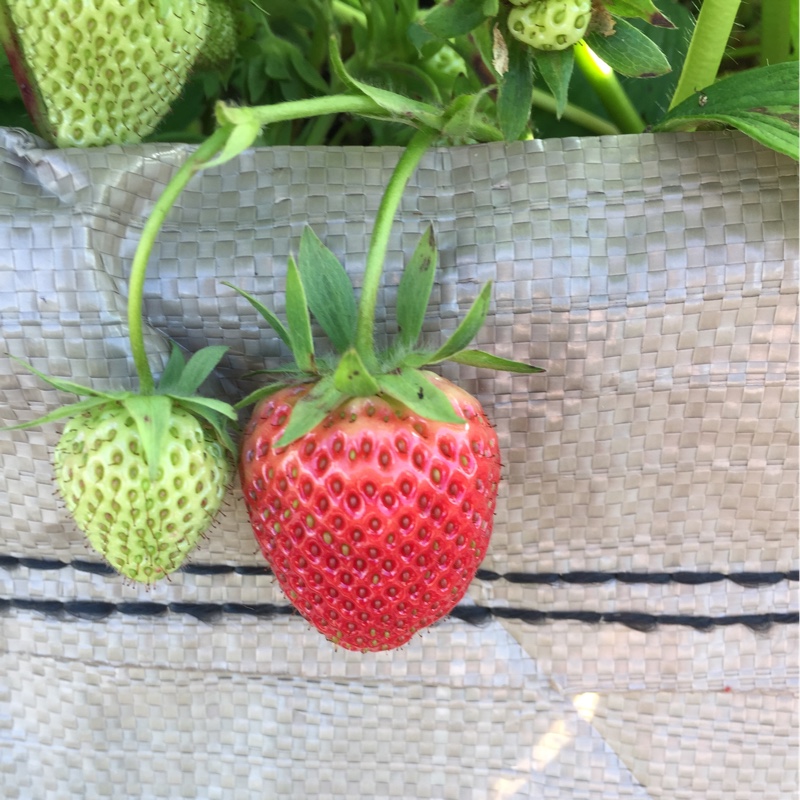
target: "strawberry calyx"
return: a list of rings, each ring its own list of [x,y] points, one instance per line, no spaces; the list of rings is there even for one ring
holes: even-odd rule
[[[404,153],[386,190],[373,233],[360,303],[356,303],[353,287],[342,264],[309,227],[302,234],[297,260],[289,257],[286,281],[286,325],[255,297],[229,283],[224,283],[246,299],[291,350],[296,366],[279,371],[282,380],[257,389],[234,406],[238,409],[253,404],[288,386],[306,383],[313,385],[294,407],[286,428],[276,444],[283,448],[305,435],[341,405],[354,397],[387,396],[420,416],[438,422],[465,424],[444,392],[431,381],[426,368],[449,360],[471,366],[529,374],[543,371],[531,365],[468,348],[486,319],[490,303],[492,282],[485,284],[466,316],[442,346],[434,349],[421,346],[419,341],[432,288],[438,259],[432,226],[428,226],[403,271],[397,294],[398,339],[386,350],[376,353],[373,338],[375,301],[388,240],[389,227],[407,179],[432,138],[421,132]],[[337,354],[333,359],[316,357],[311,324],[312,315],[326,334]]]
[[[27,429],[78,415],[109,403],[119,403],[126,409],[135,423],[142,445],[143,455],[153,479],[159,463],[162,445],[173,407],[182,408],[207,425],[221,445],[232,455],[237,451],[228,430],[229,422],[238,418],[230,403],[195,394],[228,350],[224,346],[209,346],[198,351],[186,362],[179,348],[174,343],[169,360],[153,393],[140,393],[129,391],[100,391],[69,380],[50,377],[18,358],[11,356],[16,361],[55,389],[80,396],[87,395],[87,399],[63,406],[37,419],[0,429],[4,431]]]

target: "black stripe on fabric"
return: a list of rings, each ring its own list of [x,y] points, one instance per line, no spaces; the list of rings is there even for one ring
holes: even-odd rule
[[[746,588],[778,584],[783,581],[800,581],[800,571],[796,570],[777,572],[758,572],[752,571],[735,573],[679,571],[671,572],[613,572],[587,571],[526,573],[522,572],[499,573],[491,570],[479,569],[475,576],[477,580],[492,582],[501,580],[512,584],[533,585],[553,585],[561,583],[589,585],[616,581],[628,584],[667,584],[700,585],[728,580]],[[113,568],[104,562],[77,560],[67,562],[54,559],[39,559],[0,555],[0,567],[8,570],[23,567],[33,570],[57,570],[69,567],[81,572],[110,576],[118,574]],[[267,566],[214,564],[210,563],[190,563],[183,566],[178,572],[196,575],[215,575],[236,574],[244,576],[268,576],[273,573]]]
[[[661,626],[684,626],[703,632],[724,626],[741,625],[756,631],[765,631],[777,624],[799,624],[800,612],[728,615],[716,617],[684,615],[650,614],[635,612],[601,612],[585,610],[567,611],[547,611],[536,609],[476,606],[456,606],[450,613],[450,617],[475,625],[487,624],[492,618],[520,621],[529,624],[539,624],[558,621],[573,621],[592,625],[607,624],[620,624],[637,631],[650,632]],[[203,622],[214,623],[226,615],[254,616],[265,619],[281,616],[291,616],[299,614],[291,605],[224,603],[123,603],[117,604],[101,601],[63,601],[40,599],[0,598],[0,612],[14,609],[37,612],[47,616],[70,617],[98,622],[117,612],[130,616],[152,617],[170,613],[191,616]]]

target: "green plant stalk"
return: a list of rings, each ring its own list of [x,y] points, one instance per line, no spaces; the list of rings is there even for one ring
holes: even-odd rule
[[[791,56],[791,0],[762,0],[761,13],[761,42],[760,65],[764,66],[788,61]]]
[[[568,103],[560,119],[575,123],[595,133],[602,135],[615,135],[621,132],[617,126],[605,119],[589,112],[578,106]],[[540,89],[534,88],[533,93],[533,106],[556,115],[557,111],[557,102],[552,95]]]
[[[334,17],[341,23],[354,25],[358,27],[366,29],[367,25],[367,18],[364,12],[340,0],[334,0],[331,4]]]
[[[741,0],[705,0],[702,4],[683,67],[669,110],[690,96],[713,83],[717,76],[736,17]]]
[[[374,334],[374,321],[378,292],[392,225],[407,183],[425,152],[438,135],[435,131],[421,130],[416,132],[402,154],[387,185],[377,213],[367,256],[358,313],[355,347],[368,369],[374,369],[376,365]]]
[[[599,97],[604,106],[621,133],[628,134],[635,134],[642,133],[645,128],[644,122],[611,68],[604,70],[598,65],[596,57],[582,40],[574,48],[574,56],[575,62]]]
[[[155,386],[144,343],[143,328],[143,294],[147,265],[156,239],[166,217],[183,189],[204,164],[221,149],[233,129],[230,125],[218,129],[188,157],[170,181],[154,206],[145,224],[132,262],[129,282],[128,315],[129,338],[135,366],[139,380],[139,390],[141,394],[153,394]]]
[[[248,111],[262,126],[281,122],[342,113],[378,118],[383,120],[416,125],[416,121],[411,117],[407,118],[392,114],[370,98],[362,95],[336,94],[322,97],[291,101],[270,105],[248,107]],[[502,132],[493,126],[475,120],[473,132],[480,141],[503,141]],[[443,128],[447,121],[439,109],[431,105],[417,102],[417,106],[424,108],[425,112],[440,119]]]

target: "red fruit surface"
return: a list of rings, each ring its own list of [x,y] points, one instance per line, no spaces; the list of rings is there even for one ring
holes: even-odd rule
[[[281,390],[258,404],[246,429],[241,451],[240,474],[248,513],[258,542],[286,596],[304,617],[336,645],[359,651],[387,650],[403,645],[418,631],[448,614],[463,596],[488,548],[501,469],[497,436],[476,399],[447,380],[432,375],[431,380],[448,395],[456,411],[468,421],[463,425],[433,422],[384,397],[356,398],[348,401],[306,435],[286,447],[275,447],[294,405],[309,389],[300,386]]]

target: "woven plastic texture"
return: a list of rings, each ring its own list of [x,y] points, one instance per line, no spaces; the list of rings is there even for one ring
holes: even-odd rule
[[[505,467],[490,553],[457,612],[394,653],[359,655],[336,649],[288,611],[257,550],[236,485],[221,519],[185,569],[147,591],[105,571],[54,495],[50,457],[60,426],[0,435],[0,785],[10,798],[498,798],[719,800],[783,799],[797,787],[798,438],[798,165],[736,133],[702,133],[535,141],[431,150],[411,180],[392,234],[379,306],[378,336],[395,331],[392,309],[402,267],[429,221],[434,224],[441,264],[426,332],[432,343],[454,328],[485,280],[495,280],[493,305],[478,346],[546,368],[542,376],[510,376],[450,365],[441,370],[479,398],[498,428]],[[69,398],[44,386],[6,353],[42,370],[101,388],[132,386],[125,320],[126,280],[141,228],[187,148],[167,145],[56,151],[20,131],[0,129],[0,425],[34,418]],[[359,285],[374,215],[399,151],[394,149],[260,148],[195,177],[168,218],[153,253],[145,290],[148,344],[157,368],[173,339],[191,352],[211,343],[230,347],[211,387],[233,402],[255,386],[239,377],[289,355],[250,307],[221,282],[233,282],[283,312],[286,264],[307,224],[338,255]]]

